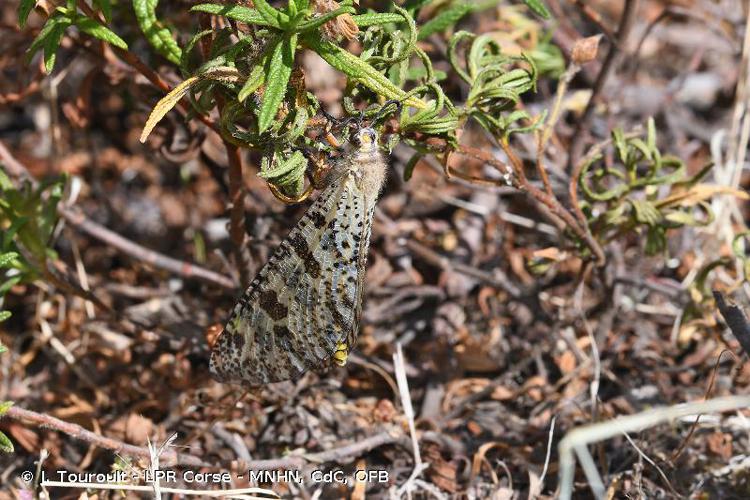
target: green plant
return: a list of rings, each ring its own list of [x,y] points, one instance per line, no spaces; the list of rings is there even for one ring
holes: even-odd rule
[[[440,54],[427,54],[416,43],[430,36],[452,30],[468,14],[496,6],[500,0],[473,2],[458,0],[409,0],[401,7],[391,3],[384,12],[358,11],[350,0],[338,3],[329,1],[289,0],[283,8],[275,8],[266,0],[255,0],[252,8],[241,5],[204,3],[191,7],[196,19],[207,14],[222,16],[231,22],[229,27],[219,30],[202,29],[180,41],[168,24],[157,17],[158,0],[133,0],[132,7],[140,31],[156,52],[178,68],[184,78],[154,108],[143,130],[142,141],[171,109],[186,98],[192,104],[192,113],[207,122],[212,110],[219,109],[219,120],[212,124],[226,142],[265,153],[261,175],[280,192],[295,196],[303,191],[305,174],[309,172],[308,157],[300,153],[321,148],[308,132],[321,108],[315,95],[306,90],[302,71],[297,68],[296,56],[300,50],[311,50],[349,79],[344,102],[347,114],[373,118],[384,101],[395,100],[404,104],[396,125],[390,127],[389,148],[402,140],[417,150],[406,177],[423,154],[448,155],[457,145],[455,132],[472,119],[498,138],[534,129],[542,121],[516,109],[523,93],[535,88],[537,74],[532,57],[509,57],[489,35],[478,36],[460,30],[450,38],[448,53],[442,55],[471,89],[466,103],[457,107],[438,83],[448,75],[433,70],[432,59]],[[28,51],[29,56],[43,49],[46,70],[51,72],[62,37],[74,26],[81,36],[90,36],[111,44],[118,54],[132,63],[127,43],[115,33],[112,5],[106,0],[95,1],[92,8],[84,2],[69,1],[53,10]],[[362,51],[357,57],[337,43],[342,38],[350,38],[358,33]],[[542,48],[534,51],[547,68],[563,56]],[[548,19],[549,14],[542,0],[523,0],[532,12]],[[22,0],[18,15],[19,24],[23,26],[34,4],[33,0]],[[426,13],[426,18],[419,27],[414,19]],[[441,140],[437,145],[427,140],[430,136]]]
[[[62,178],[54,179],[35,187],[27,181],[19,190],[14,186],[2,168],[0,168],[0,308],[2,308],[6,294],[14,285],[32,282],[43,273],[48,259],[55,259],[55,253],[48,244],[57,220],[56,208],[63,191],[64,182]],[[0,433],[0,451],[13,452],[13,445],[4,433]],[[12,406],[13,402],[0,402],[0,417]],[[0,323],[12,317],[10,311],[0,309]],[[0,355],[7,349],[0,343]]]
[[[250,25],[250,33],[234,30],[220,32],[204,31],[197,33],[181,52],[180,67],[186,79],[156,105],[143,130],[142,141],[163,116],[183,97],[189,96],[199,112],[207,113],[221,101],[220,127],[223,137],[241,146],[262,150],[267,153],[260,175],[285,193],[295,195],[302,192],[308,161],[299,151],[319,147],[305,134],[320,107],[315,96],[305,90],[302,73],[295,70],[295,54],[300,50],[311,50],[350,79],[343,105],[351,116],[359,113],[355,102],[364,103],[364,116],[372,118],[379,110],[378,101],[399,100],[404,106],[389,142],[391,148],[401,139],[416,149],[419,155],[445,152],[445,148],[425,148],[425,136],[439,137],[451,147],[455,145],[455,132],[469,119],[474,119],[493,134],[503,135],[531,129],[514,124],[530,118],[524,111],[512,111],[523,93],[534,88],[536,73],[530,58],[504,56],[498,44],[488,36],[477,37],[467,32],[458,32],[452,37],[448,57],[454,70],[471,86],[469,100],[461,107],[454,105],[440,86],[430,58],[416,43],[418,39],[453,26],[464,14],[495,5],[497,1],[473,3],[451,2],[418,30],[413,16],[431,2],[408,2],[403,8],[393,5],[390,12],[356,14],[350,1],[329,12],[316,12],[308,1],[289,1],[286,9],[275,9],[264,1],[255,2],[255,8],[210,4],[198,4],[190,10],[222,16]],[[362,53],[357,57],[336,44],[328,24],[335,22],[342,17],[361,30]],[[191,63],[191,55],[201,38],[214,35],[210,54],[196,64]]]
[[[15,187],[3,169],[0,168],[0,252],[0,268],[7,268],[6,279],[0,286],[0,297],[18,283],[29,283],[41,275],[44,271],[47,261],[56,259],[56,253],[50,246],[49,242],[58,220],[57,205],[62,196],[65,182],[64,177],[56,177],[35,185],[25,180],[19,188]]]
[[[668,231],[688,226],[704,226],[713,222],[713,215],[709,202],[712,197],[719,194],[728,194],[748,198],[745,193],[725,187],[700,183],[710,171],[710,165],[693,175],[688,175],[684,163],[676,157],[665,155],[656,147],[656,128],[653,120],[648,120],[646,134],[627,134],[618,129],[612,132],[611,146],[614,150],[614,163],[605,162],[602,147],[592,149],[582,163],[579,184],[584,197],[581,207],[587,218],[591,231],[602,243],[606,243],[626,233],[645,234],[645,253],[652,255],[665,251]]]

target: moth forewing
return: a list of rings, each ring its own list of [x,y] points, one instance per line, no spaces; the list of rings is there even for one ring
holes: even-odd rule
[[[386,163],[379,151],[376,132],[368,127],[357,132],[355,149],[340,159],[335,166],[327,186],[262,268],[233,310],[223,333],[219,336],[211,354],[210,370],[220,381],[242,381],[254,386],[296,378],[306,370],[319,368],[333,363],[344,364],[357,336],[362,299],[364,278],[374,206],[386,178]]]

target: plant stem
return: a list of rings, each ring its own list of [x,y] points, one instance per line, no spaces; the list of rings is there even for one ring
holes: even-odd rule
[[[230,226],[230,237],[233,244],[233,251],[242,286],[246,286],[249,282],[249,256],[245,241],[245,222],[244,199],[245,193],[242,172],[242,163],[239,148],[225,139],[224,143],[228,158],[229,170]]]
[[[624,47],[633,24],[639,0],[626,0],[618,28],[616,40],[610,40],[610,45],[603,64],[594,84],[591,96],[583,113],[577,124],[573,134],[568,156],[568,169],[571,170],[583,153],[583,129],[588,122],[593,111],[596,101],[613,69],[620,47]],[[577,175],[571,175],[571,182],[577,182]]]

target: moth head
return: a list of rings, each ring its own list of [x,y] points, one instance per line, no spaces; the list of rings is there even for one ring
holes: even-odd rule
[[[377,150],[378,146],[378,133],[373,129],[368,127],[364,127],[356,132],[354,139],[355,143],[361,152],[371,152]]]

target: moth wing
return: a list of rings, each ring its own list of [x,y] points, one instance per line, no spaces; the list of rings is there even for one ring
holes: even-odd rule
[[[351,327],[347,333],[346,342],[347,354],[353,349],[356,344],[360,328],[360,323],[363,304],[364,289],[365,289],[364,283],[366,275],[366,267],[368,258],[371,230],[375,206],[374,201],[367,203],[370,207],[366,215],[364,229],[361,240],[357,242],[359,247],[356,264],[356,285],[354,289],[354,309]]]
[[[260,271],[235,307],[223,333],[218,338],[211,355],[210,370],[221,381],[243,381],[256,385],[296,378],[306,371],[326,364],[336,350],[336,346],[351,330],[355,317],[355,302],[360,281],[358,264],[367,213],[364,196],[357,187],[352,175],[347,174],[324,190]]]

